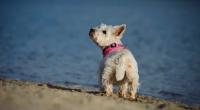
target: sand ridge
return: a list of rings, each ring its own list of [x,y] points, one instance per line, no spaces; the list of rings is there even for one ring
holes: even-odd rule
[[[159,109],[166,110],[171,110],[194,109],[200,109],[200,106],[193,106],[185,104],[182,104],[178,102],[173,102],[160,99],[140,94],[137,95],[137,99],[133,101],[128,100],[126,99],[122,99],[117,97],[117,93],[115,93],[113,97],[106,97],[105,94],[98,91],[89,90],[71,87],[50,84],[48,83],[30,82],[22,80],[10,79],[0,78],[0,109],[3,110],[19,110],[23,109],[30,110],[40,109],[47,110],[63,109],[68,110],[78,109],[87,110],[108,110],[112,109],[119,110],[127,110],[131,109],[144,110],[148,109],[149,110],[155,110]]]

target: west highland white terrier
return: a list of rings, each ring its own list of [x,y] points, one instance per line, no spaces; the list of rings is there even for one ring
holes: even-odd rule
[[[123,46],[121,41],[119,40],[121,39],[124,32],[125,32],[126,26],[127,25],[123,24],[119,26],[113,26],[102,24],[99,27],[91,28],[89,34],[90,38],[102,49],[103,57],[103,58],[98,69],[100,87],[100,91],[105,92],[106,92],[106,96],[112,96],[113,92],[113,85],[117,85],[119,87],[119,91],[118,93],[119,97],[126,98],[126,93],[128,88],[130,93],[129,98],[131,99],[135,99],[135,95],[139,86],[140,85],[138,81],[139,79],[137,63],[131,52],[128,50],[126,46]]]

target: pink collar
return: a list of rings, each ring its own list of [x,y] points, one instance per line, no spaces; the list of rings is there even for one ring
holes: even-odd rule
[[[117,50],[118,49],[123,49],[127,48],[127,47],[120,44],[113,43],[111,44],[108,46],[107,46],[104,48],[102,54],[103,52],[103,58],[107,56],[107,55],[113,51]]]

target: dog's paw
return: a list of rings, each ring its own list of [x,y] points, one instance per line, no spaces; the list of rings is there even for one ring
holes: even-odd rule
[[[111,92],[106,92],[106,96],[108,97],[112,97],[113,93]]]

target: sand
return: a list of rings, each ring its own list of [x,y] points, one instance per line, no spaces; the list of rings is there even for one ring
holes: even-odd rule
[[[0,78],[0,110],[20,110],[24,109],[25,110],[53,110],[57,109],[61,110],[65,109],[66,110],[112,110],[110,109],[119,110],[148,110],[172,110],[195,109],[200,109],[200,106],[183,104],[179,102],[174,102],[160,99],[147,96],[141,94],[137,94],[137,99],[132,101],[126,99],[118,98],[116,92],[113,97],[106,97],[105,94],[98,91],[89,90],[71,87],[50,84],[48,83],[31,82],[22,80],[10,79]]]

